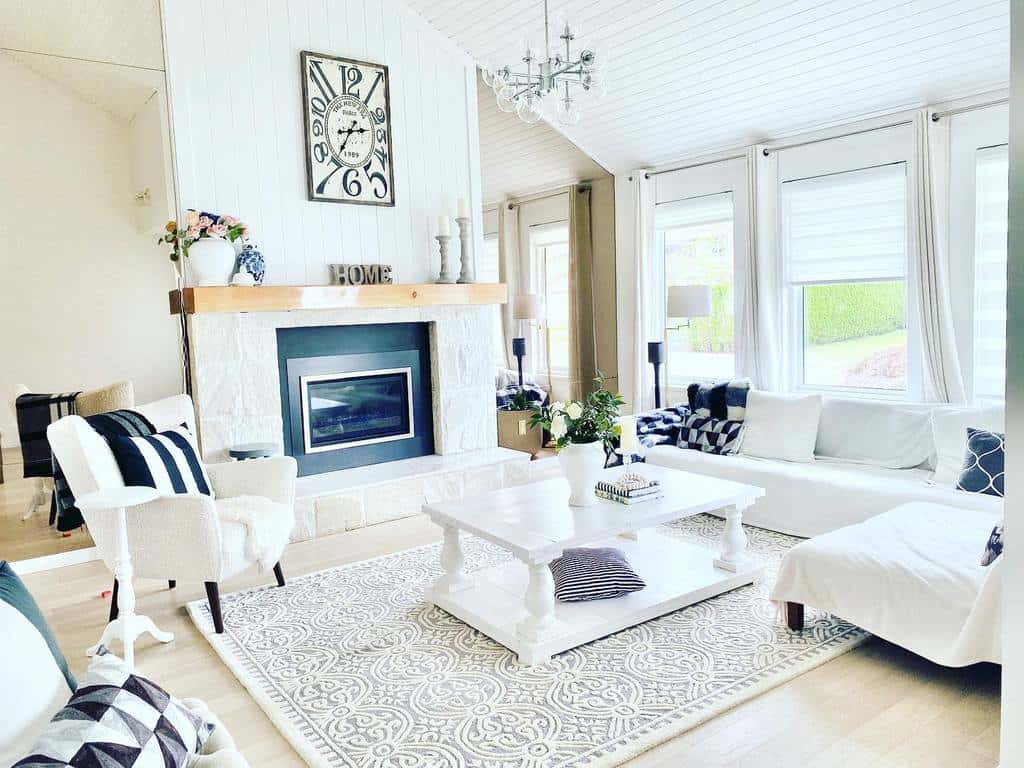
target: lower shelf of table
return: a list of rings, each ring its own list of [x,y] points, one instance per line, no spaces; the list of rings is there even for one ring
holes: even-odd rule
[[[579,603],[555,603],[555,622],[542,639],[531,642],[517,633],[517,625],[529,616],[524,602],[528,583],[528,571],[525,564],[517,560],[471,573],[472,586],[453,594],[437,594],[432,589],[428,597],[434,604],[517,653],[524,664],[542,663],[556,654],[751,583],[762,573],[762,565],[753,561],[733,573],[713,566],[718,553],[651,530],[641,532],[637,541],[617,538],[594,542],[589,546],[613,546],[623,551],[630,563],[647,585],[642,591],[620,598]]]

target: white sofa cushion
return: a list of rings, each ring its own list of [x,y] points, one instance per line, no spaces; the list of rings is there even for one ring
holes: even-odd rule
[[[896,403],[873,400],[830,398],[823,401],[815,449],[815,456],[891,468],[910,468],[920,466],[933,460],[934,446],[932,435],[931,415],[934,405]]]
[[[938,485],[952,487],[956,481],[963,463],[966,449],[968,427],[1003,433],[1005,429],[1004,409],[1000,406],[980,407],[948,406],[935,407],[932,416],[932,428],[937,457],[933,482]]]
[[[797,602],[830,612],[933,661],[950,666],[961,666],[982,661],[1001,662],[1000,581],[999,562],[987,568],[979,564],[978,553],[999,515],[988,512],[967,516],[960,509],[932,503],[910,503],[858,524],[801,543],[785,555],[771,598],[778,602]]]
[[[741,453],[750,456],[796,462],[813,462],[822,403],[821,395],[790,395],[753,390],[748,393],[744,424],[744,433],[740,449]]]
[[[1002,500],[996,497],[963,492],[928,484],[930,473],[927,469],[894,469],[842,462],[790,463],[738,455],[720,456],[668,446],[658,446],[647,450],[647,462],[754,485],[765,489],[766,495],[744,512],[744,523],[803,537],[814,536],[862,521],[910,501],[928,501],[963,509],[965,518],[972,519],[975,510],[998,515],[1002,509]]]

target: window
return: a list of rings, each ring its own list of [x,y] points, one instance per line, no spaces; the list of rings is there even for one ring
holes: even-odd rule
[[[907,186],[905,162],[790,181],[782,183],[782,220],[783,276],[788,288],[788,313],[796,384],[803,387],[894,394],[908,391],[907,264]]]
[[[979,149],[976,154],[975,205],[973,392],[975,400],[1003,401],[1005,393],[1007,257],[1008,207],[1008,150],[1006,146]]]
[[[666,289],[673,286],[705,285],[711,288],[711,316],[695,318],[668,318],[666,325],[666,368],[670,386],[685,386],[694,379],[729,379],[735,374],[734,322],[734,218],[732,192],[725,192],[661,204],[656,207],[656,247],[663,257]]]
[[[550,370],[551,376],[567,376],[569,371],[569,260],[568,227],[565,222],[552,224],[530,226],[530,243],[534,292],[543,296],[546,316],[543,324],[548,334],[538,333],[536,340],[538,370]]]
[[[481,256],[476,265],[476,277],[479,282],[485,282],[496,283],[500,282],[499,255],[499,240],[497,234],[486,234],[483,239],[483,248]],[[508,367],[504,348],[505,343],[502,326],[502,305],[493,305],[494,346],[496,357],[495,364],[502,369]]]

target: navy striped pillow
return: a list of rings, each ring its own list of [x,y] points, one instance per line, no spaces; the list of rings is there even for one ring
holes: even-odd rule
[[[627,562],[622,551],[614,548],[571,548],[564,550],[563,555],[550,563],[550,567],[555,585],[555,598],[563,602],[574,602],[609,599],[622,596],[644,589],[646,585]]]
[[[126,486],[150,486],[163,494],[200,494],[213,496],[212,487],[200,460],[190,432],[184,424],[178,427],[151,435],[135,437],[113,436],[108,440]]]

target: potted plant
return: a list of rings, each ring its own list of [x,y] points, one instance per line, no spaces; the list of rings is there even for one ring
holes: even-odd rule
[[[532,409],[524,390],[520,388],[510,400],[506,406],[497,410],[497,420],[498,442],[500,446],[529,453],[532,458],[539,453],[543,444],[543,432],[541,428],[531,425]]]
[[[573,506],[588,506],[596,502],[594,489],[605,463],[605,448],[613,446],[618,431],[617,420],[619,408],[626,402],[622,397],[605,389],[602,376],[595,378],[595,389],[581,400],[565,404],[557,401],[549,406],[534,406],[530,424],[548,429],[554,439],[559,462],[570,486],[569,504]]]
[[[233,242],[240,239],[244,241],[248,239],[248,230],[245,224],[231,216],[224,216],[188,209],[183,226],[174,221],[167,222],[166,232],[157,242],[171,244],[173,249],[170,255],[172,262],[181,262],[182,255],[188,258],[191,282],[198,286],[227,285],[234,270],[236,256]]]

